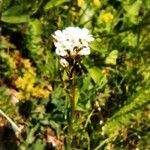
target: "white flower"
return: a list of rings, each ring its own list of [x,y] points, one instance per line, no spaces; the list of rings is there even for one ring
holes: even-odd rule
[[[68,67],[69,65],[68,61],[66,59],[62,58],[60,60],[60,64],[64,67]]]
[[[56,30],[58,31],[55,31],[55,34],[56,40],[62,40],[63,38],[63,34],[60,30]]]
[[[88,47],[84,48],[78,52],[78,55],[89,55],[90,53],[90,49],[91,48]]]
[[[59,47],[57,47],[56,50],[56,54],[62,56],[67,56],[68,54],[63,48]]]
[[[64,57],[71,57],[71,55],[72,53],[78,55],[89,55],[90,53],[89,43],[93,41],[94,39],[90,33],[89,33],[88,29],[84,28],[82,29],[78,27],[69,27],[61,31],[59,30],[56,31],[53,36],[54,40],[54,44],[56,48],[56,54],[61,56]],[[74,56],[73,58],[75,58]]]

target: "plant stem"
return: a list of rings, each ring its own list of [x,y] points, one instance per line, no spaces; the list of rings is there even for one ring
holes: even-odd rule
[[[68,134],[66,140],[66,145],[67,143],[66,147],[66,150],[70,150],[71,148],[72,139],[73,135],[72,137],[73,129],[74,116],[75,112],[75,73],[73,72],[70,78],[70,110],[71,110],[68,116],[68,122],[69,120],[68,125],[69,125],[68,130]]]
[[[68,130],[68,134],[66,140],[67,144],[66,142],[67,145],[66,150],[70,150],[71,148],[72,139],[73,135],[72,136],[73,130],[74,115],[75,111],[75,74],[73,71],[70,78],[70,112],[68,116],[68,122],[69,120],[68,125],[69,125]]]
[[[71,81],[71,86],[70,84],[71,88],[70,86],[71,90],[71,94],[70,92],[71,96],[70,103],[71,109],[69,123],[69,132],[71,135],[73,128],[72,130],[73,126],[74,117],[75,109],[75,73],[73,73]]]

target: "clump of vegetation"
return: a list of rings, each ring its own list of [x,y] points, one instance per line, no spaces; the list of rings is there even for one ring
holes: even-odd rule
[[[69,0],[50,0],[46,1],[34,0],[29,1],[23,0],[4,0],[0,2],[1,6],[0,51],[0,138],[5,140],[0,140],[0,149],[16,149],[17,147],[22,150],[27,149],[56,149],[60,150],[65,149],[96,149],[94,150],[109,149],[150,149],[150,144],[149,140],[150,136],[149,128],[150,120],[150,55],[149,51],[150,47],[150,4],[149,0],[130,0],[118,1],[96,0],[77,0],[73,1]],[[85,42],[78,40],[83,47],[74,47],[73,53],[69,53],[65,48],[63,54],[58,51],[61,46],[56,44],[60,42],[55,31],[67,29],[67,27],[87,28],[94,38],[89,45],[82,45]],[[89,49],[91,50],[90,55],[79,58],[78,54],[89,54]],[[13,134],[8,141],[7,133],[8,129]],[[72,97],[75,103],[70,103]],[[4,142],[10,143],[13,141],[13,146]],[[87,51],[81,52],[81,48]],[[73,105],[75,108],[72,112]],[[60,54],[59,58],[56,54]]]

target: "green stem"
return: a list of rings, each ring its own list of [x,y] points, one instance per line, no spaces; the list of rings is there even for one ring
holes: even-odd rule
[[[75,75],[73,72],[71,83],[71,97],[70,101],[71,109],[69,123],[69,133],[71,134],[73,129],[71,128],[73,128],[73,124],[75,111]]]
[[[75,74],[74,72],[70,78],[70,108],[71,110],[68,117],[69,123],[68,123],[69,125],[68,130],[68,134],[66,140],[67,144],[66,142],[67,146],[66,144],[66,150],[70,150],[71,148],[72,139],[73,127],[74,118],[75,112]]]

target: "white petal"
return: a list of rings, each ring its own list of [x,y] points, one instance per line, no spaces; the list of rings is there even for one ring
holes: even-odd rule
[[[69,65],[68,61],[66,59],[62,58],[60,60],[60,64],[64,67],[68,67]]]
[[[65,49],[56,48],[56,54],[60,56],[67,56],[68,55],[67,51],[63,50]]]
[[[82,39],[82,46],[84,47],[88,47],[88,45],[89,45],[87,41],[83,41]]]
[[[62,32],[59,30],[55,31],[54,33],[56,37],[59,37],[63,36]]]
[[[78,55],[89,55],[90,53],[90,49],[88,48],[83,48],[82,50],[78,52]]]

